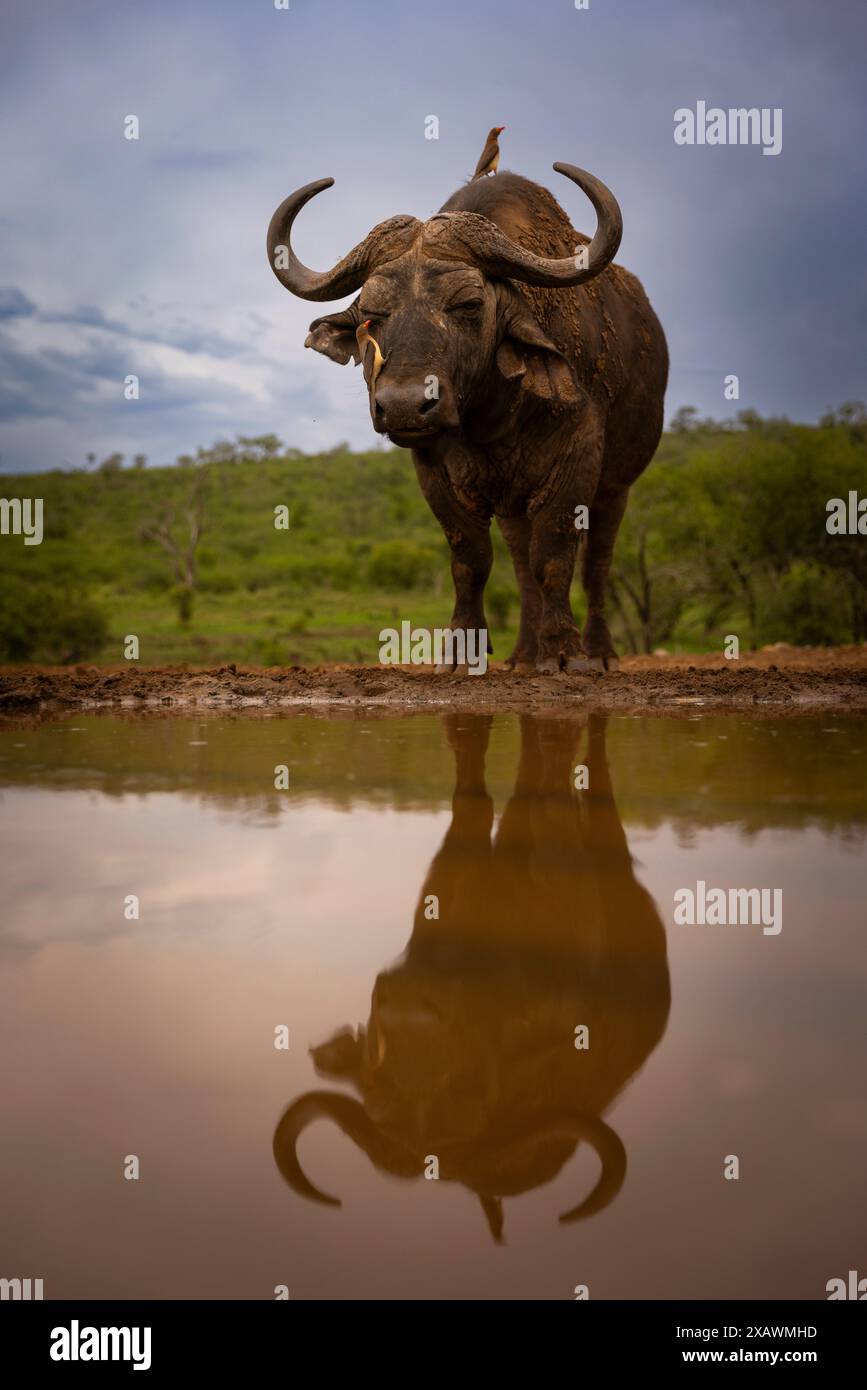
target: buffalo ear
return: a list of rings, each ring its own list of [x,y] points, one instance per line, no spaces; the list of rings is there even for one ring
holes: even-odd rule
[[[316,350],[342,365],[347,364],[351,357],[357,366],[360,361],[360,354],[355,334],[358,327],[362,321],[357,298],[347,309],[315,319],[310,325],[308,335],[303,346]]]
[[[364,1035],[362,1030],[356,1035],[349,1027],[341,1030],[326,1042],[309,1050],[316,1070],[319,1075],[359,1082],[364,1048]]]
[[[497,367],[507,380],[519,381],[523,390],[542,400],[563,405],[574,405],[583,398],[583,394],[565,357],[545,334],[525,300],[511,287],[499,284],[497,288],[498,309],[502,338],[496,353]]]

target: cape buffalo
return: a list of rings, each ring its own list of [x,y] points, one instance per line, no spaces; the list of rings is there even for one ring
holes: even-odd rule
[[[589,1217],[612,1202],[626,1176],[624,1145],[602,1116],[657,1045],[665,1031],[670,999],[665,933],[651,897],[638,882],[611,788],[606,760],[604,719],[590,716],[586,754],[590,788],[577,797],[571,783],[583,726],[578,720],[522,718],[520,759],[514,789],[494,834],[494,809],[484,781],[490,717],[452,713],[444,719],[457,764],[452,823],[421,887],[409,943],[399,961],[376,978],[367,1027],[343,1031],[311,1051],[318,1073],[353,1085],[361,1098],[323,1089],[301,1096],[285,1111],[274,1136],[274,1156],[287,1183],[308,1198],[337,1205],[311,1183],[299,1164],[295,1147],[306,1124],[328,1116],[385,1172],[406,1178],[421,1177],[431,1156],[438,1159],[440,1180],[459,1183],[479,1198],[495,1239],[502,1235],[502,1200],[552,1181],[583,1140],[598,1153],[602,1172],[592,1192],[560,1219],[567,1222]],[[575,1031],[586,1026],[588,1047],[577,1048]],[[439,917],[429,914],[431,896],[438,898]]]
[[[330,271],[312,272],[299,261],[291,247],[291,228],[300,209],[334,180],[321,179],[291,194],[274,213],[267,237],[269,261],[283,286],[301,298],[324,302],[362,289],[350,308],[313,320],[305,344],[340,363],[361,359],[355,331],[365,322],[381,354],[373,380],[373,351],[364,355],[373,429],[411,450],[421,487],[449,542],[456,599],[451,629],[485,629],[484,588],[492,565],[491,518],[496,516],[514,563],[521,600],[520,634],[507,664],[520,670],[572,671],[615,666],[616,657],[604,611],[610,560],[630,487],[649,462],[660,439],[668,364],[666,340],[638,279],[612,262],[620,242],[623,222],[616,198],[598,179],[569,164],[552,166],[584,190],[595,208],[598,226],[592,240],[576,232],[549,190],[508,171],[466,184],[425,223],[404,214],[380,223]],[[584,540],[582,574],[588,609],[582,635],[571,612],[570,593],[579,538]]]

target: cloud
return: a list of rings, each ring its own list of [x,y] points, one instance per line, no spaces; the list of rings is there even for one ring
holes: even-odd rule
[[[0,319],[0,421],[4,435],[4,471],[14,471],[21,455],[32,468],[80,465],[86,453],[145,453],[162,463],[219,437],[272,432],[287,410],[328,415],[327,397],[305,377],[287,386],[277,366],[259,356],[252,344],[239,341],[235,352],[217,332],[177,326],[160,332],[138,328],[92,307],[60,312],[43,311],[19,290],[11,289],[0,300],[21,312]],[[125,400],[123,382],[129,372],[139,376],[140,399]]]
[[[64,312],[39,315],[43,322],[91,327],[124,338],[176,347],[191,353],[206,353],[212,356],[227,358],[243,357],[253,352],[251,345],[236,338],[227,338],[216,330],[181,322],[155,324],[153,311],[148,307],[144,307],[144,314],[139,314],[137,321],[125,321],[109,318],[100,309],[90,306],[83,306]]]
[[[36,312],[36,305],[21,291],[14,287],[0,287],[0,319],[6,319],[30,316]]]

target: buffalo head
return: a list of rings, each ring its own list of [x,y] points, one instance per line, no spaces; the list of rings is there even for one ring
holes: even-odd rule
[[[301,298],[322,302],[362,290],[350,308],[314,320],[305,344],[340,363],[361,360],[355,332],[365,320],[385,360],[381,370],[372,377],[373,352],[365,353],[363,362],[374,429],[401,445],[422,447],[485,409],[497,377],[544,400],[567,403],[580,397],[570,366],[534,314],[529,298],[515,291],[512,281],[546,289],[580,286],[604,270],[617,252],[622,231],[621,213],[613,194],[597,178],[569,164],[552,166],[585,190],[597,213],[597,230],[591,242],[565,257],[541,256],[512,240],[498,224],[475,211],[445,209],[424,223],[410,216],[396,216],[378,225],[331,270],[317,273],[301,264],[291,247],[291,229],[301,208],[334,180],[318,180],[291,194],[273,214],[267,238],[269,262],[283,286]],[[461,203],[460,193],[448,202]]]

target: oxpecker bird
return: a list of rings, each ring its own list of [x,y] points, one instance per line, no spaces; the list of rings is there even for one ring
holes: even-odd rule
[[[373,364],[368,385],[371,393],[375,390],[376,382],[385,360],[376,340],[368,331],[373,320],[367,319],[360,324],[356,331],[356,338],[359,348],[363,365],[368,344],[372,344],[374,351]]]
[[[506,127],[493,127],[489,132],[485,145],[472,179],[480,178],[490,173],[496,173],[499,161],[500,152],[498,141],[498,137]]]

